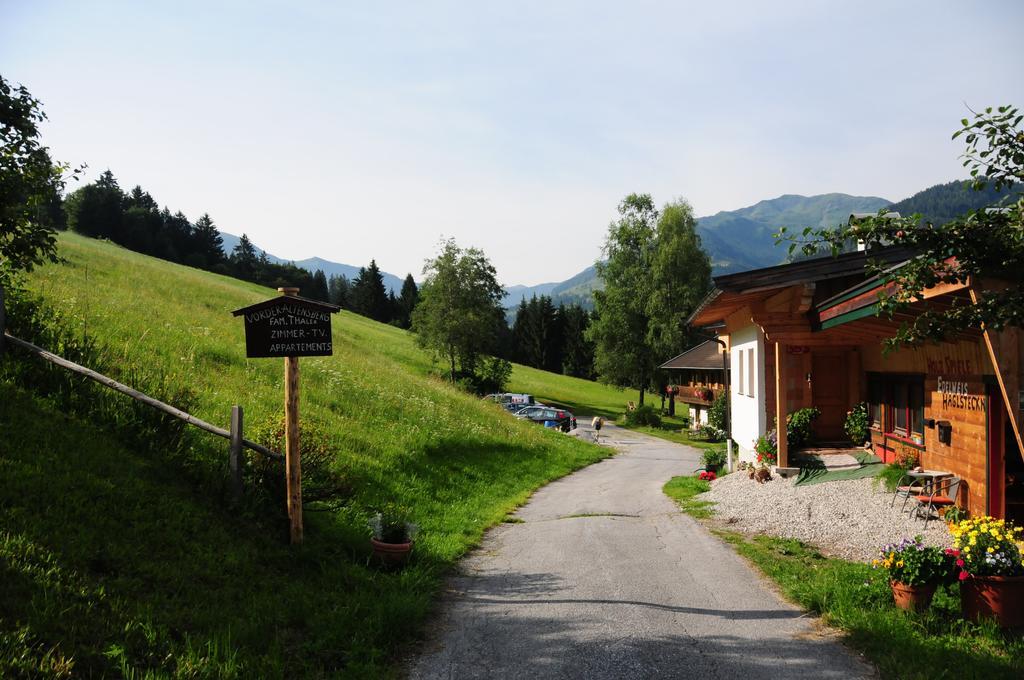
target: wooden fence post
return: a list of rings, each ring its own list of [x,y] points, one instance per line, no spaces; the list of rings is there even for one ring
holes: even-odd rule
[[[240,499],[243,491],[243,481],[242,476],[244,464],[243,433],[243,410],[241,406],[235,404],[232,408],[230,424],[230,447],[229,462],[231,495],[236,500]]]

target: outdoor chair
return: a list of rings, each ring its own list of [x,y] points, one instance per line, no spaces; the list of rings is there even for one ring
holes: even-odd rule
[[[958,477],[952,477],[941,480],[930,492],[916,496],[915,518],[919,518],[924,510],[925,530],[933,514],[937,514],[938,508],[947,508],[955,505],[962,479]]]
[[[925,487],[923,478],[915,478],[905,474],[900,478],[889,507],[893,507],[897,498],[903,498],[903,504],[900,513],[907,512],[907,504],[909,499],[924,493]]]

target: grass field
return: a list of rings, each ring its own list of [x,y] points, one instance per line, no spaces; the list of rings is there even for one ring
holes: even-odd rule
[[[301,360],[303,419],[324,429],[335,452],[334,468],[352,486],[346,505],[338,511],[307,513],[306,544],[295,550],[283,546],[281,525],[252,513],[232,514],[219,496],[199,488],[178,460],[126,446],[118,437],[68,419],[9,384],[3,386],[3,436],[0,440],[0,508],[6,588],[0,622],[0,676],[22,664],[86,674],[204,677],[299,677],[338,673],[366,677],[391,675],[394,655],[416,638],[443,576],[453,563],[540,485],[608,455],[607,450],[515,420],[495,406],[458,391],[430,375],[431,363],[408,333],[343,312],[334,319],[334,356]],[[229,312],[277,293],[231,279],[148,258],[103,242],[62,233],[59,246],[66,263],[41,267],[29,280],[30,291],[41,295],[68,327],[100,341],[104,370],[135,384],[187,386],[193,413],[225,427],[232,403],[245,407],[247,428],[275,424],[281,415],[283,361],[245,358],[242,321]],[[366,521],[375,510],[391,501],[408,507],[420,529],[412,564],[402,572],[382,572],[369,565]],[[613,413],[627,398],[611,388],[516,367],[511,388],[576,407],[581,413]],[[191,458],[216,471],[225,469],[226,442],[204,434],[190,435]]]

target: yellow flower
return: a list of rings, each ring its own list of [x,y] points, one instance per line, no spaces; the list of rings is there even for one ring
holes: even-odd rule
[[[988,553],[994,553],[995,551],[996,550],[992,547],[988,547],[987,550]]]
[[[904,562],[903,560],[899,560],[897,563],[897,567],[902,567],[904,566]]]
[[[970,551],[970,547],[969,545],[963,547],[963,550],[965,553],[969,553]]]

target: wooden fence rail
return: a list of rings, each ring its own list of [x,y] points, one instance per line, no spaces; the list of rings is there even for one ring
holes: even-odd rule
[[[242,409],[238,406],[233,407],[231,420],[232,430],[226,430],[215,426],[172,406],[127,386],[113,379],[54,354],[33,344],[10,335],[0,325],[0,343],[6,341],[60,367],[88,378],[109,388],[126,395],[153,408],[207,432],[228,439],[231,443],[230,467],[234,494],[241,491],[242,447],[248,448],[274,460],[284,460],[284,455],[242,437]],[[0,315],[2,315],[2,298],[0,298]]]

